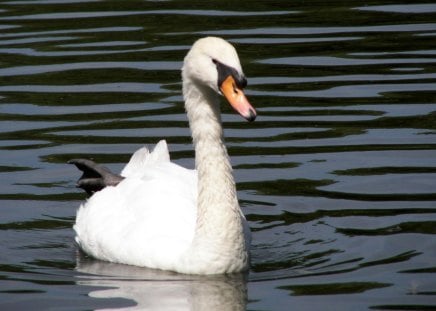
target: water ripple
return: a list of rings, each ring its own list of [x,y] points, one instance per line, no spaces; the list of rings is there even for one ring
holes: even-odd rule
[[[122,17],[140,15],[176,15],[199,16],[215,16],[219,17],[226,16],[240,16],[244,17],[249,16],[266,16],[283,15],[294,14],[297,12],[289,11],[262,11],[258,12],[236,11],[206,10],[155,10],[143,11],[137,10],[139,11],[117,11],[95,12],[73,12],[51,13],[35,14],[19,16],[12,16],[0,17],[0,20],[8,21],[9,20],[50,20],[73,19],[105,18],[108,17]]]
[[[147,62],[149,61],[140,61],[118,62],[114,61],[110,62],[105,62],[102,61],[98,62],[92,62],[64,63],[44,65],[26,66],[20,66],[0,69],[0,76],[8,76],[33,75],[46,73],[65,72],[72,70],[82,70],[105,69],[128,69],[151,70],[180,70],[181,66],[181,62],[161,61]]]
[[[411,32],[436,31],[436,23],[420,23],[418,24],[404,24],[372,26],[363,26],[331,27],[269,27],[261,28],[239,29],[213,30],[201,31],[195,33],[206,35],[239,35],[243,36],[256,35],[285,35],[289,36],[296,35],[313,35],[330,34],[353,33],[359,34],[360,33],[378,33],[393,32],[397,33],[406,32]]]
[[[394,4],[396,5],[385,5],[371,6],[359,7],[355,9],[366,11],[387,12],[403,13],[407,14],[416,13],[432,13],[436,12],[436,4],[408,4],[398,5]]]
[[[107,92],[112,93],[112,92],[153,93],[169,93],[171,92],[161,87],[162,85],[154,83],[125,83],[120,82],[120,83],[89,84],[79,85],[22,85],[0,86],[0,92],[21,92],[44,93],[103,93]]]
[[[48,309],[61,305],[67,309],[112,309],[156,302],[159,307],[183,297],[176,310],[202,297],[202,309],[213,310],[209,303],[225,298],[229,305],[236,306],[229,297],[238,298],[239,309],[280,310],[292,304],[296,309],[319,310],[330,304],[339,310],[396,309],[428,309],[434,306],[434,239],[436,219],[436,155],[435,50],[432,38],[436,33],[434,3],[407,4],[323,2],[255,1],[235,4],[218,2],[53,0],[31,1],[9,1],[0,3],[0,79],[0,199],[3,213],[0,223],[0,280],[0,300],[10,309]],[[251,271],[240,279],[193,278],[95,261],[77,253],[72,228],[77,206],[87,198],[74,187],[80,173],[66,163],[70,158],[87,157],[119,172],[135,150],[144,145],[153,146],[161,137],[168,140],[173,162],[192,168],[196,165],[181,91],[180,70],[183,58],[193,41],[202,35],[219,35],[236,44],[248,82],[246,94],[259,113],[256,122],[247,123],[222,101],[222,117],[228,150],[233,166],[241,206],[253,232]]]
[[[289,57],[266,59],[259,60],[258,63],[262,64],[283,65],[313,66],[359,66],[387,64],[427,64],[436,62],[436,58],[387,58],[379,59],[347,58],[327,56],[305,56],[303,57]]]

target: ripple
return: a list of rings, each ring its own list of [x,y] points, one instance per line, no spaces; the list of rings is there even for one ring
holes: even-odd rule
[[[321,38],[233,38],[228,40],[235,43],[246,44],[289,44],[302,43],[325,42],[335,42],[344,41],[359,40],[364,39],[361,37],[325,37]]]
[[[434,135],[420,135],[423,131],[415,129],[407,129],[395,129],[394,130],[386,129],[376,130],[372,129],[368,130],[363,134],[351,135],[344,135],[344,137],[332,138],[327,137],[320,139],[316,139],[292,140],[292,146],[296,147],[299,146],[304,146],[308,147],[313,146],[335,146],[345,145],[349,146],[371,144],[372,146],[379,145],[395,145],[418,144],[431,144],[436,143]],[[247,146],[270,147],[283,146],[283,142],[276,139],[275,140],[262,143],[254,140],[247,142],[241,143],[240,146]],[[289,138],[284,143],[289,145]]]
[[[33,37],[42,35],[43,36],[50,35],[67,34],[90,33],[98,33],[127,32],[131,32],[140,31],[144,28],[140,27],[123,27],[119,26],[117,27],[102,27],[82,29],[77,29],[55,30],[39,31],[25,32],[27,31],[8,33],[0,33],[0,38],[17,37]],[[15,28],[20,26],[14,26]]]
[[[29,56],[42,57],[47,57],[70,56],[81,56],[100,55],[104,55],[126,53],[139,52],[144,49],[113,50],[106,50],[82,51],[39,51],[35,49],[31,48],[0,48],[0,54],[9,54]]]
[[[396,55],[436,55],[436,50],[410,50],[410,51],[390,52],[367,52],[351,53],[348,55],[357,56],[377,56]]]
[[[73,37],[69,37],[65,36],[61,37],[60,36],[56,37],[55,36],[53,37],[43,37],[18,39],[2,40],[0,40],[0,46],[13,45],[18,45],[36,43],[55,42],[71,40],[75,40],[78,38]]]
[[[391,117],[408,116],[415,116],[426,115],[436,110],[436,104],[390,104],[386,105],[380,104],[376,104],[372,105],[368,104],[362,105],[347,105],[346,107],[340,106],[330,106],[328,111],[359,111],[363,114],[373,112],[378,112],[383,115]],[[258,111],[273,112],[294,112],[307,111],[312,112],[321,111],[326,111],[325,107],[262,107],[257,109]]]
[[[261,64],[284,65],[311,66],[356,66],[388,64],[405,64],[436,63],[436,58],[409,58],[373,59],[351,58],[345,58],[329,56],[305,56],[301,57],[289,57],[277,58],[265,59],[256,61]]]
[[[66,121],[52,122],[48,123],[45,121],[40,122],[36,121],[20,121],[14,120],[16,121],[0,121],[0,130],[2,134],[11,133],[19,131],[22,132],[22,131],[37,130],[49,128],[66,126],[74,124],[78,125],[81,124],[85,124],[85,122],[76,122]]]
[[[360,82],[375,81],[383,81],[420,80],[420,81],[432,79],[436,79],[436,74],[432,73],[418,73],[416,74],[360,74],[340,75],[328,76],[306,77],[257,77],[249,79],[249,85],[265,85],[288,84],[308,83],[327,82],[345,82],[356,81]],[[416,70],[415,67],[411,69]],[[0,70],[0,76],[2,71]]]
[[[79,157],[91,158],[118,173],[134,151],[145,144],[152,146],[161,138],[168,139],[172,160],[191,169],[195,167],[194,153],[181,93],[180,72],[183,58],[195,38],[205,35],[220,35],[235,43],[249,81],[247,92],[259,114],[256,122],[246,123],[222,101],[226,143],[232,161],[240,203],[252,229],[252,268],[247,279],[233,289],[245,296],[241,309],[279,310],[292,304],[295,309],[319,310],[329,305],[341,310],[392,309],[430,307],[434,305],[434,262],[436,152],[435,125],[436,53],[430,37],[435,37],[434,4],[354,5],[343,2],[315,3],[280,1],[276,3],[238,2],[238,8],[229,3],[220,6],[213,2],[182,4],[176,1],[147,1],[39,0],[33,1],[9,0],[0,4],[1,83],[0,90],[0,198],[2,209],[0,248],[3,261],[0,278],[6,280],[0,292],[0,299],[10,309],[51,308],[61,305],[68,309],[106,309],[128,307],[145,300],[156,302],[159,307],[174,295],[186,302],[185,290],[194,295],[204,288],[204,280],[185,279],[163,273],[156,283],[148,278],[150,271],[94,261],[77,254],[72,230],[76,209],[87,197],[74,187],[80,172],[64,163],[69,159]],[[228,281],[208,283],[213,293],[223,293],[215,286],[228,288]],[[151,293],[162,288],[174,291],[154,297]],[[201,303],[211,303],[211,296],[203,296]],[[139,289],[134,296],[129,290],[137,285]]]
[[[436,30],[436,23],[421,23],[417,24],[401,24],[391,25],[369,26],[331,27],[272,27],[258,28],[240,29],[212,30],[196,32],[196,33],[206,35],[281,35],[285,35],[289,36],[294,35],[334,34],[345,33],[369,33],[373,32],[377,33],[384,32],[409,32],[432,31]]]
[[[433,91],[436,87],[436,83],[410,83],[406,84],[380,84],[358,85],[353,85],[333,87],[325,90],[301,91],[280,91],[276,92],[260,91],[250,91],[249,94],[257,96],[268,96],[291,97],[326,98],[369,98],[382,97],[384,93],[393,93],[398,92],[402,93],[406,92]]]
[[[2,104],[0,107],[0,113],[5,114],[27,116],[41,116],[58,115],[81,114],[106,113],[109,112],[120,112],[146,110],[157,110],[172,106],[172,105],[165,103],[139,103],[135,104],[127,103],[96,105],[86,105],[86,107],[80,106],[63,106],[59,105],[55,106],[43,106],[19,103],[15,104]]]
[[[58,72],[63,72],[73,70],[82,70],[105,69],[128,69],[151,70],[178,70],[182,67],[182,62],[160,61],[140,61],[118,62],[112,61],[114,62],[89,62],[67,63],[51,64],[47,65],[25,66],[20,66],[5,68],[0,68],[0,76],[13,76],[28,75]]]
[[[0,25],[0,29],[3,30],[5,30],[18,28],[21,26],[15,25]],[[1,33],[0,36],[1,38]]]
[[[47,13],[17,16],[12,16],[0,17],[0,20],[52,20],[75,19],[100,18],[111,17],[122,17],[140,15],[176,15],[199,16],[215,16],[219,17],[226,16],[241,16],[245,17],[250,16],[266,16],[283,15],[294,14],[297,12],[291,11],[261,11],[257,12],[237,11],[207,10],[155,10],[143,11],[137,10],[139,11],[124,11],[78,12]]]
[[[335,283],[315,284],[293,285],[285,286],[281,286],[278,288],[290,291],[292,296],[309,295],[315,295],[348,294],[353,294],[360,293],[378,288],[388,287],[394,285],[389,283],[367,282],[349,282],[347,283]]]
[[[59,47],[68,48],[78,48],[97,47],[111,47],[126,46],[139,45],[143,45],[146,43],[142,41],[106,41],[104,42],[94,42],[84,43],[68,44],[64,44],[58,45]]]
[[[133,93],[170,93],[170,91],[163,89],[162,85],[154,83],[104,83],[100,84],[72,85],[22,85],[0,86],[0,92],[20,92],[43,93],[108,93],[118,92]]]
[[[436,11],[436,4],[406,4],[400,5],[394,4],[396,5],[383,5],[369,6],[359,7],[355,9],[366,11],[386,12],[403,13],[409,14],[414,13],[435,13]]]
[[[337,184],[319,188],[328,192],[337,192],[344,193],[380,195],[384,194],[395,195],[395,194],[405,196],[403,195],[424,194],[432,194],[436,193],[436,187],[434,184],[436,174],[392,174],[369,176],[360,176],[345,178],[343,176]]]

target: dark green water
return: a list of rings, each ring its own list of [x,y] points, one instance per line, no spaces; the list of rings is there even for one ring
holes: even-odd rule
[[[122,308],[160,310],[436,310],[436,3],[429,1],[139,1],[39,0],[0,2],[0,310],[80,310]],[[223,120],[242,205],[253,232],[252,266],[248,276],[193,277],[95,261],[78,253],[72,229],[77,208],[86,196],[74,187],[80,172],[65,163],[68,159],[85,156],[103,163],[117,172],[137,148],[166,138],[174,161],[192,168],[193,152],[181,95],[180,68],[184,56],[195,39],[208,35],[223,36],[237,47],[249,85],[247,92],[260,117],[253,123],[247,123],[223,104]]]

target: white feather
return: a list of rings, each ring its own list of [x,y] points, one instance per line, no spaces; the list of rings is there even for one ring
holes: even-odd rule
[[[149,152],[148,148],[144,146],[135,152],[130,159],[128,163],[121,172],[121,176],[126,177],[132,177],[137,175],[144,171],[148,167],[157,164],[161,162],[170,162],[170,157],[166,141],[162,139],[155,147],[152,153]]]

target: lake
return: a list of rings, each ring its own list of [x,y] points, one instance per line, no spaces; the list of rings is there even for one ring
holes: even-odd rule
[[[436,310],[436,4],[431,1],[261,1],[193,1],[5,0],[0,6],[0,310],[87,310],[110,309],[167,310]],[[253,233],[251,270],[246,275],[192,276],[104,262],[89,258],[79,252],[72,229],[77,208],[87,196],[74,186],[81,173],[66,163],[70,158],[89,157],[119,173],[133,152],[144,145],[152,146],[163,137],[168,141],[173,162],[193,168],[194,154],[182,99],[180,70],[185,54],[196,39],[210,35],[224,37],[236,46],[248,81],[247,95],[259,114],[255,122],[247,123],[223,102],[222,107],[226,141],[234,170],[240,203]]]

